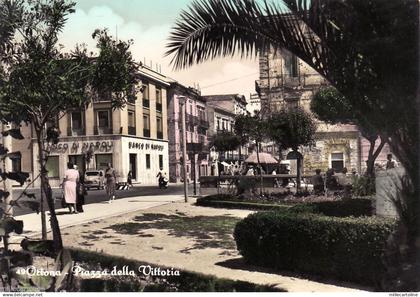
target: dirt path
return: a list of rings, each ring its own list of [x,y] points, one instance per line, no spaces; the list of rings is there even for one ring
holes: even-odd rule
[[[176,202],[119,216],[67,228],[63,230],[65,245],[97,251],[164,266],[189,270],[231,279],[247,281],[262,284],[275,285],[290,292],[336,292],[356,290],[342,284],[335,285],[316,282],[288,276],[283,276],[267,269],[261,269],[244,264],[236,249],[232,234],[235,224],[242,218],[247,216],[252,211],[207,208]]]

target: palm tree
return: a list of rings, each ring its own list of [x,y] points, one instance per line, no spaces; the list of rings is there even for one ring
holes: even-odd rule
[[[173,56],[172,63],[175,68],[183,68],[219,57],[227,57],[238,53],[243,57],[252,57],[263,51],[285,49],[297,56],[324,77],[342,94],[349,99],[352,108],[361,120],[366,122],[386,136],[392,150],[403,166],[410,180],[411,190],[401,192],[398,198],[404,206],[405,213],[399,216],[406,232],[402,244],[408,246],[406,257],[412,259],[416,252],[415,240],[420,240],[420,216],[419,143],[418,110],[416,101],[418,76],[417,68],[418,52],[418,1],[412,0],[363,1],[359,0],[283,0],[279,3],[260,2],[255,0],[201,0],[193,2],[188,11],[182,12],[170,35],[167,54]],[[374,118],[369,116],[375,114]]]

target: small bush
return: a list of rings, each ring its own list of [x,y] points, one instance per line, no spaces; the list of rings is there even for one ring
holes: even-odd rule
[[[352,217],[344,218],[330,217],[309,213],[275,212],[260,212],[249,216],[237,224],[234,233],[234,237],[239,251],[248,263],[284,270],[295,271],[302,273],[307,273],[370,285],[377,285],[385,272],[385,267],[382,261],[386,240],[394,227],[394,221],[376,218],[356,218]]]
[[[352,192],[353,196],[361,197],[374,195],[376,191],[375,188],[375,179],[371,177],[365,176],[354,176],[352,182]]]
[[[309,212],[322,214],[327,216],[344,217],[353,216],[357,217],[364,216],[371,216],[373,212],[372,201],[369,199],[363,198],[357,199],[342,200],[336,201],[327,201],[301,204],[291,207],[289,211],[301,213],[304,212]]]

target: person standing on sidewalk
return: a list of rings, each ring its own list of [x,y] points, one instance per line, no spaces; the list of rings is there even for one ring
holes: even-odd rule
[[[115,200],[116,179],[116,175],[115,171],[112,167],[111,163],[108,163],[108,166],[105,172],[106,184],[106,191],[109,201],[108,199],[108,203],[110,203],[114,200]]]
[[[77,184],[77,192],[76,207],[76,211],[79,212],[84,212],[83,207],[83,206],[85,203],[85,196],[87,193],[85,189],[84,181],[84,177],[83,173],[79,171],[78,169],[77,165],[74,165],[74,169],[77,170],[78,170],[79,173],[79,181]]]
[[[73,168],[73,165],[70,161],[67,165],[68,169],[65,172],[65,173],[63,181],[64,195],[65,201],[69,209],[69,213],[78,213],[76,209],[77,189],[77,184],[79,181],[79,172]]]

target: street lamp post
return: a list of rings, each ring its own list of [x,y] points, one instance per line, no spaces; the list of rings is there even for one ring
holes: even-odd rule
[[[185,107],[186,101],[186,97],[182,96],[179,96],[178,99],[181,107],[182,121],[182,150],[183,166],[183,170],[184,190],[184,196],[185,202],[188,202],[188,193],[187,178],[186,153],[186,121],[185,117],[186,117]]]

